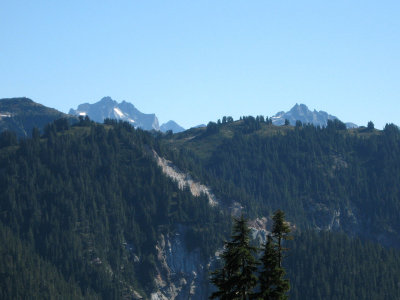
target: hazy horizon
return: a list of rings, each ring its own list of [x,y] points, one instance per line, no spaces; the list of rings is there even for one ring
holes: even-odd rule
[[[243,115],[273,115],[279,111],[288,111],[297,103],[304,103],[312,110],[325,111],[343,121],[365,126],[371,119],[378,129],[391,122],[399,125],[400,103],[400,39],[400,3],[396,1],[337,1],[333,2],[309,1],[286,3],[267,1],[202,1],[198,2],[126,1],[111,2],[75,1],[49,3],[44,1],[16,1],[3,3],[0,13],[0,29],[2,45],[0,63],[3,71],[0,76],[0,98],[24,96],[44,105],[66,112],[82,103],[95,103],[105,96],[110,96],[119,102],[125,100],[132,103],[142,112],[156,114],[161,124],[173,120],[186,128],[230,115],[236,119]]]
[[[158,117],[157,113],[155,112],[144,112],[139,109],[135,104],[125,99],[119,100],[120,99],[115,99],[111,96],[106,96],[104,97],[103,97],[97,101],[91,102],[83,102],[79,104],[82,104],[87,103],[92,104],[96,103],[100,101],[104,98],[106,97],[110,97],[111,99],[120,103],[124,101],[131,103],[141,112],[147,114],[155,114],[159,121],[160,126],[165,123],[169,122],[170,121],[175,121],[179,125],[183,126],[176,120],[171,120],[173,119],[165,120],[161,121]],[[261,114],[261,113],[251,115],[255,117],[259,115],[263,115],[265,117],[271,117],[282,111],[287,112],[292,109],[295,105],[299,105],[303,104],[307,106],[307,108],[311,111],[325,112],[331,115],[329,112],[322,110],[314,108],[309,107],[306,103],[295,103],[289,108],[280,110],[270,114]],[[208,122],[212,121],[216,123],[217,119],[214,120],[205,120],[204,122],[196,124],[192,124],[191,126],[184,128],[187,129],[200,125],[204,124],[205,126]],[[342,121],[346,123],[350,122],[351,123],[355,123],[350,120],[346,121],[347,120],[343,120],[338,116],[334,116],[337,117]],[[234,120],[239,120],[240,117],[245,115],[239,115],[241,116],[234,117],[233,116]],[[368,124],[357,124],[355,125],[361,126],[365,126]],[[229,116],[227,115],[221,115],[218,119],[222,119],[223,116]],[[79,105],[76,107],[72,107],[72,109],[76,110]],[[62,111],[65,113],[69,113],[69,109],[68,111]]]

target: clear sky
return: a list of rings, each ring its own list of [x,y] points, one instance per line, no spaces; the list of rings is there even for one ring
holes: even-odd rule
[[[281,110],[287,111],[296,103],[304,103],[311,109],[324,110],[346,121],[364,125],[371,119],[379,129],[388,121],[400,125],[400,1],[336,0],[294,1],[233,1],[172,1],[133,1],[87,1],[38,1],[0,0],[0,98],[22,96],[65,112],[83,102],[93,103],[106,96],[131,102],[143,113],[156,113],[161,123],[173,119],[186,128],[228,115],[237,118],[242,115],[272,115]]]

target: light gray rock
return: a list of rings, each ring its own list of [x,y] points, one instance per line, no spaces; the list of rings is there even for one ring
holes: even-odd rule
[[[335,116],[331,115],[324,111],[318,111],[314,110],[314,111],[309,110],[307,106],[303,104],[296,104],[290,111],[286,112],[283,111],[279,112],[272,117],[271,118],[274,125],[282,125],[285,123],[285,119],[289,120],[291,125],[295,125],[297,120],[301,121],[304,124],[312,124],[316,126],[320,126],[322,127],[327,125],[328,120],[332,120],[339,119]],[[347,128],[357,128],[358,126],[353,123],[346,123]]]
[[[69,114],[79,116],[88,116],[92,120],[96,122],[102,123],[106,118],[114,119],[126,121],[130,123],[135,127],[141,128],[145,130],[160,130],[159,123],[157,118],[155,114],[145,114],[141,112],[132,104],[123,100],[121,103],[119,103],[110,97],[104,97],[99,101],[93,104],[85,103],[78,106],[76,110],[70,108]]]
[[[162,300],[166,299],[175,300],[191,299],[194,300],[207,299],[209,287],[208,276],[208,262],[201,257],[200,249],[195,249],[189,252],[184,242],[184,238],[187,231],[186,227],[182,225],[178,225],[176,230],[173,234],[161,235],[158,243],[156,247],[158,263],[157,267],[158,273],[155,280],[157,291],[151,294],[151,300]]]

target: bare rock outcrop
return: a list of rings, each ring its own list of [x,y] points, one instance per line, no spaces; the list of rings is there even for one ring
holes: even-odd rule
[[[196,181],[187,173],[183,172],[170,161],[163,158],[159,156],[155,150],[151,150],[151,154],[157,163],[161,168],[164,174],[175,181],[178,185],[181,190],[188,186],[193,196],[197,197],[201,195],[201,194],[205,194],[207,197],[211,206],[215,206],[219,205],[219,201],[216,196],[212,192],[210,188]]]

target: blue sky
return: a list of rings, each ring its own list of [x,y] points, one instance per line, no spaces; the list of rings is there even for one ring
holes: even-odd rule
[[[186,128],[228,115],[237,118],[242,115],[272,115],[281,110],[288,110],[296,103],[304,103],[311,109],[323,110],[337,116],[342,120],[364,125],[371,119],[380,129],[388,122],[400,123],[400,1],[266,1],[53,1],[4,1],[0,2],[0,98],[22,96],[65,112],[81,103],[96,102],[104,96],[111,96],[114,100],[131,102],[144,113],[156,113],[161,123],[173,119]]]

